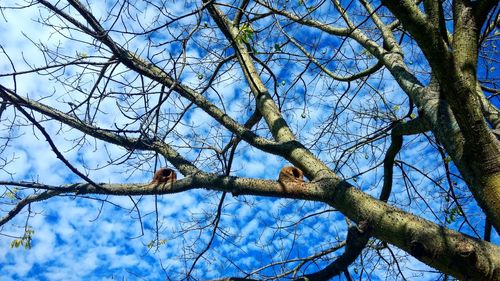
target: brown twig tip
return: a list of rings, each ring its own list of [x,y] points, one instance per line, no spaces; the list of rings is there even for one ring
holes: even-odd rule
[[[176,181],[176,174],[174,170],[167,168],[162,168],[155,172],[155,173],[151,182],[151,184],[169,183],[168,182],[172,183]]]

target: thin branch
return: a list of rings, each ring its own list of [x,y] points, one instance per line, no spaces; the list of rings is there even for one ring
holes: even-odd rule
[[[382,68],[383,64],[379,61],[374,65],[364,70],[352,75],[348,76],[341,76],[337,75],[328,69],[324,64],[320,62],[292,37],[282,29],[278,23],[278,27],[285,36],[310,60],[327,75],[331,77],[332,79],[345,82],[354,80],[368,76],[374,73]]]
[[[41,113],[82,132],[104,141],[130,149],[149,150],[157,151],[166,157],[168,161],[172,163],[182,174],[192,174],[197,172],[200,170],[181,156],[167,144],[158,140],[150,140],[125,137],[91,125],[72,116],[38,102],[21,97],[12,91],[0,85],[0,94],[4,99],[11,100],[13,104],[19,105],[21,107],[26,107]]]
[[[32,194],[23,199],[17,203],[15,207],[7,213],[7,215],[1,218],[0,219],[0,226],[4,225],[6,223],[15,217],[25,206],[35,202],[43,201],[58,195],[65,192],[64,190],[48,190],[41,193],[36,194]]]
[[[60,194],[72,194],[76,195],[99,194],[122,196],[149,195],[161,195],[178,193],[193,189],[207,189],[232,193],[234,196],[243,195],[253,195],[321,201],[329,197],[328,195],[329,191],[325,186],[333,186],[334,181],[323,180],[320,182],[304,184],[303,189],[285,188],[278,181],[236,177],[199,172],[176,181],[163,184],[153,184],[149,183],[137,184],[101,184],[97,187],[89,183],[82,183],[59,186],[48,185],[31,182],[0,182],[1,185],[8,185],[29,187],[35,189],[47,190],[41,195],[31,195],[17,203],[16,207],[12,211],[8,213],[7,217],[1,219],[0,227],[15,216],[23,207],[32,202],[44,200]]]
[[[38,130],[42,133],[52,150],[56,155],[56,157],[62,161],[70,170],[84,180],[89,183],[96,188],[101,189],[102,187],[96,183],[87,176],[82,173],[67,160],[57,147],[48,133],[43,126],[41,126],[39,122],[32,116],[19,104],[13,99],[11,97],[8,93],[8,89],[0,85],[0,93],[4,99],[4,101],[7,101],[14,105]]]

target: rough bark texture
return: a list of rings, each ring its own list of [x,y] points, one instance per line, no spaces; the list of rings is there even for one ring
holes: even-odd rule
[[[39,3],[105,47],[120,64],[153,81],[171,89],[205,112],[231,134],[260,150],[280,156],[300,169],[290,167],[292,181],[276,181],[227,176],[202,171],[167,143],[157,138],[133,137],[103,129],[40,102],[21,97],[18,93],[0,84],[0,96],[4,102],[12,104],[46,135],[42,127],[26,110],[34,111],[95,138],[131,150],[147,150],[160,154],[186,177],[175,181],[175,171],[169,169],[171,180],[166,182],[155,180],[149,184],[96,184],[85,178],[89,183],[60,186],[52,186],[36,183],[2,182],[1,184],[46,190],[24,197],[0,222],[0,226],[8,222],[29,204],[63,194],[81,195],[92,194],[105,194],[121,196],[170,194],[200,188],[232,193],[234,196],[250,195],[312,200],[329,204],[362,227],[351,228],[345,252],[333,263],[318,272],[303,276],[298,280],[327,279],[343,271],[356,259],[371,236],[396,246],[428,265],[462,280],[500,280],[500,246],[467,236],[394,207],[386,203],[391,193],[394,161],[402,145],[404,135],[415,134],[430,130],[451,158],[463,177],[475,199],[495,228],[500,231],[500,142],[492,129],[498,129],[499,111],[482,95],[477,77],[477,65],[479,34],[486,16],[495,4],[493,0],[477,4],[472,1],[453,1],[453,34],[447,33],[441,1],[424,0],[424,11],[413,0],[381,1],[397,19],[395,26],[401,24],[417,43],[431,67],[432,80],[428,86],[423,85],[405,64],[401,47],[392,32],[393,24],[384,24],[368,1],[361,1],[383,38],[383,47],[361,31],[349,18],[339,1],[331,1],[346,23],[346,28],[339,28],[274,8],[268,3],[259,3],[274,14],[332,35],[348,37],[358,43],[377,60],[376,65],[349,77],[337,77],[325,69],[303,48],[298,48],[326,73],[335,79],[344,81],[373,73],[384,66],[418,110],[419,117],[404,124],[396,122],[392,123],[392,142],[384,161],[384,184],[379,200],[373,198],[340,177],[297,139],[276,102],[261,78],[249,45],[239,38],[241,13],[232,20],[212,1],[203,1],[203,8],[213,20],[232,49],[253,97],[258,112],[256,124],[262,116],[271,139],[258,136],[249,126],[240,124],[199,92],[177,81],[175,77],[118,44],[86,7],[77,0],[67,1],[78,13],[78,20],[47,1],[40,0]],[[226,278],[221,280],[253,280],[241,278]],[[249,1],[244,2],[239,10],[244,10]],[[303,173],[310,181],[305,183],[302,178]],[[300,44],[289,37],[293,44]]]

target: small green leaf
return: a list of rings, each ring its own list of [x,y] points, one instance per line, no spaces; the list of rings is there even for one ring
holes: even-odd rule
[[[13,248],[18,248],[21,242],[19,239],[17,239],[13,240],[10,244],[10,247]]]
[[[28,226],[25,231],[24,236],[20,239],[16,239],[11,242],[10,247],[13,248],[18,248],[21,246],[23,246],[26,250],[31,249],[32,235],[33,237],[34,231],[31,226]]]
[[[148,249],[150,249],[154,247],[155,245],[160,246],[165,244],[169,241],[165,239],[155,240],[157,239],[150,241],[147,245]]]
[[[411,113],[410,116],[411,119],[415,119],[417,117],[415,113]]]
[[[15,199],[19,198],[17,196],[17,191],[19,191],[15,188],[11,190],[10,190],[5,193],[6,197],[10,199]]]
[[[450,215],[450,220],[454,222],[456,221],[456,217],[455,212],[452,212]]]
[[[240,42],[249,43],[251,39],[252,39],[254,35],[254,31],[250,24],[246,23],[242,25],[236,38],[237,41]]]
[[[88,54],[84,52],[76,52],[76,54],[78,58],[83,59],[88,58]]]
[[[393,108],[394,111],[398,111],[400,108],[400,106],[399,105],[395,105]]]

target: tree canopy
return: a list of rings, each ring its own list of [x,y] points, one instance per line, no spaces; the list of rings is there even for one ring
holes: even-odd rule
[[[93,278],[163,280],[418,280],[500,280],[500,94],[498,43],[500,36],[500,7],[497,0],[314,1],[310,0],[172,1],[146,0],[93,1],[3,0],[0,6],[3,22],[0,31],[6,35],[0,44],[0,175],[0,245],[13,248],[0,257],[0,273],[13,280],[29,276],[50,279]]]

